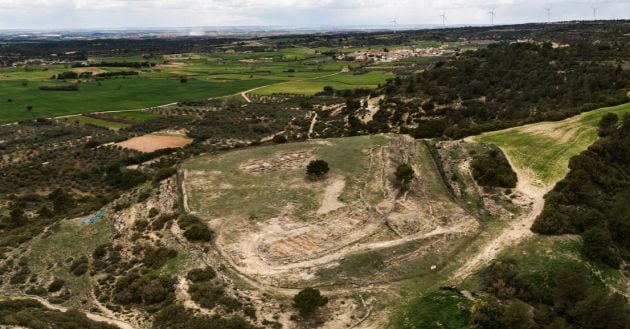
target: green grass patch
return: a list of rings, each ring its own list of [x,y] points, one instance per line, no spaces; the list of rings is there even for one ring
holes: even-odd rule
[[[229,82],[213,82],[194,79],[182,84],[178,79],[150,79],[141,77],[131,78],[110,79],[79,84],[79,91],[41,91],[39,86],[63,85],[63,82],[29,82],[25,85],[19,81],[0,81],[0,101],[4,103],[0,111],[0,123],[7,123],[22,120],[103,111],[134,109],[161,105],[186,99],[199,99],[231,95],[252,88],[269,84],[275,82],[270,80],[240,80]],[[32,110],[28,111],[27,106],[32,106]]]
[[[265,95],[281,93],[287,93],[308,95],[312,95],[323,91],[324,86],[330,86],[337,90],[364,89],[368,89],[375,88],[377,85],[385,83],[388,78],[393,78],[392,74],[387,73],[380,71],[374,71],[369,73],[359,74],[341,74],[313,79],[293,81],[277,84],[257,90],[254,93]]]
[[[474,138],[478,142],[494,144],[502,148],[508,155],[515,165],[530,172],[544,185],[552,184],[563,178],[568,173],[568,165],[570,158],[582,152],[595,142],[597,138],[597,126],[601,117],[607,113],[615,113],[621,116],[626,113],[630,113],[630,103],[614,107],[598,109],[559,122],[545,122],[493,132],[483,134]]]
[[[116,112],[110,113],[108,114],[112,117],[131,120],[140,121],[144,121],[158,118],[163,117],[162,115],[154,113],[142,111],[129,111],[127,112]]]
[[[72,297],[66,304],[79,307],[82,300],[91,300],[90,293],[91,288],[89,272],[79,277],[75,276],[69,272],[70,263],[69,258],[77,259],[84,255],[91,259],[93,251],[96,247],[111,240],[113,233],[113,226],[106,216],[93,224],[85,225],[80,223],[81,219],[66,220],[60,223],[59,227],[50,235],[42,239],[34,240],[30,250],[27,255],[33,273],[50,274],[57,278],[65,280],[65,284],[72,292]]]
[[[96,118],[89,117],[82,115],[77,116],[73,116],[66,119],[72,122],[76,122],[83,125],[89,125],[106,128],[108,129],[117,130],[131,126],[130,124],[108,121]]]
[[[472,302],[455,292],[449,291],[439,290],[427,294],[422,297],[415,300],[407,306],[403,316],[399,318],[392,324],[394,328],[415,329],[459,329],[468,327]]]

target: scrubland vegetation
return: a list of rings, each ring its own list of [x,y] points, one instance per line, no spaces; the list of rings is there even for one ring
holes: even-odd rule
[[[18,122],[0,128],[0,287],[7,300],[0,300],[0,324],[38,328],[109,328],[128,325],[139,328],[286,328],[366,326],[404,328],[629,328],[627,285],[630,147],[628,22],[599,23],[555,24],[376,33],[280,36],[251,39],[120,40],[37,42],[37,48],[22,42],[4,42],[0,59],[0,71],[0,123]],[[379,63],[354,61],[340,56],[358,51],[444,46],[450,50],[444,56]],[[142,136],[175,136],[189,139],[179,147],[156,147],[144,152],[121,143]],[[491,249],[492,258],[475,258]],[[19,64],[35,57],[40,63]],[[106,321],[91,321],[83,313]]]

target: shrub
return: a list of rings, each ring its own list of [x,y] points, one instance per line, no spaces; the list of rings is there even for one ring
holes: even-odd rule
[[[313,160],[308,164],[307,169],[306,171],[308,176],[314,179],[319,178],[323,176],[329,172],[329,166],[327,162],[323,160]]]
[[[206,225],[202,224],[195,224],[190,227],[184,232],[184,236],[190,241],[211,241],[213,237],[213,233]]]
[[[65,281],[57,278],[55,278],[52,283],[48,286],[48,292],[56,292],[62,289],[65,284]]]
[[[73,261],[70,266],[70,271],[73,275],[77,276],[81,276],[85,274],[87,272],[88,268],[88,258],[85,256],[83,256]]]
[[[279,134],[281,135],[275,135],[273,138],[273,142],[277,144],[287,143],[287,138],[283,135]]]
[[[293,303],[294,307],[298,310],[301,316],[307,316],[312,315],[315,311],[324,306],[328,303],[328,298],[321,296],[320,290],[313,288],[309,287],[300,291],[293,299]]]
[[[398,166],[395,172],[396,181],[400,184],[402,188],[406,188],[408,184],[412,181],[415,175],[413,168],[408,164],[404,163]]]
[[[473,160],[471,164],[473,176],[479,185],[483,186],[492,187],[512,188],[516,187],[517,179],[517,175],[512,169],[504,154],[498,148],[493,148],[485,152],[473,155]]]
[[[187,277],[187,279],[194,283],[204,282],[209,281],[215,278],[216,277],[216,273],[211,267],[207,267],[203,269],[194,269],[188,272]]]
[[[168,260],[177,256],[178,254],[176,250],[171,249],[163,247],[156,248],[150,247],[145,250],[145,255],[143,261],[144,265],[150,268],[154,269],[158,269],[162,267]]]

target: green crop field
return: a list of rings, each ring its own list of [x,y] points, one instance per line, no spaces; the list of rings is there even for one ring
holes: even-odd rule
[[[502,148],[516,165],[529,171],[539,180],[541,185],[548,185],[560,180],[566,175],[570,158],[582,152],[597,139],[597,126],[601,117],[607,113],[615,113],[621,116],[626,113],[630,113],[630,103],[619,106],[599,109],[589,112],[559,122],[544,122],[483,134],[474,138],[474,141],[494,144]]]
[[[142,111],[127,111],[125,112],[113,112],[108,114],[112,117],[131,120],[140,121],[149,120],[159,118],[163,116],[159,114]]]
[[[393,75],[379,71],[376,71],[363,74],[342,74],[330,75],[319,78],[301,80],[282,83],[259,89],[255,92],[264,95],[280,93],[289,93],[311,95],[322,91],[325,86],[330,86],[337,90],[360,89],[374,88],[378,85],[386,82],[388,78],[393,78]]]
[[[247,90],[280,83],[280,87],[265,89],[265,93],[277,93],[314,94],[329,85],[337,89],[370,88],[384,82],[389,75],[383,71],[359,75],[343,74],[332,76],[347,66],[351,68],[358,67],[357,63],[341,63],[319,53],[315,49],[301,48],[287,48],[277,51],[246,53],[221,53],[168,55],[145,59],[140,56],[90,58],[89,62],[95,65],[103,61],[118,62],[142,62],[149,61],[158,65],[149,68],[111,67],[94,67],[95,71],[138,71],[138,76],[120,78],[90,79],[78,82],[55,81],[52,77],[66,71],[75,70],[68,65],[35,65],[22,68],[2,68],[0,72],[0,123],[8,123],[23,120],[105,111],[140,109],[190,99],[198,99],[229,96]],[[63,86],[72,83],[77,83],[79,91],[43,91],[38,88],[45,86]],[[153,118],[146,115],[135,116],[117,115],[122,119],[143,120]],[[180,77],[187,77],[187,83],[180,83]]]
[[[130,124],[108,121],[100,119],[85,116],[81,115],[69,117],[66,119],[69,121],[76,122],[83,125],[89,124],[90,125],[101,127],[114,130],[117,130],[131,126]]]
[[[181,84],[179,80],[169,79],[125,78],[127,79],[110,79],[79,84],[79,91],[41,91],[39,86],[65,85],[63,82],[29,82],[25,84],[19,81],[0,81],[0,99],[3,103],[0,113],[0,123],[5,123],[28,119],[59,116],[100,111],[135,109],[166,104],[186,99],[197,99],[226,96],[256,87],[271,84],[275,81],[254,79],[225,82],[212,82],[197,80],[192,80]],[[28,111],[26,106],[32,106],[32,110]]]

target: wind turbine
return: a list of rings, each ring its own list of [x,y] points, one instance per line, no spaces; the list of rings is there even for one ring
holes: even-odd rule
[[[596,6],[592,6],[594,7],[591,7],[593,11],[593,20],[597,20],[597,11],[602,7]]]
[[[493,26],[494,24],[494,18],[496,17],[495,12],[496,8],[493,8],[492,10],[487,13],[491,18],[491,22]]]
[[[397,18],[397,14],[392,21],[389,22],[392,23],[394,27],[394,34],[396,33],[397,29],[397,23],[398,25]]]
[[[446,26],[447,16],[446,18],[446,13],[444,10],[443,14],[440,15],[440,18],[441,16],[443,22],[443,26]]]
[[[552,7],[547,7],[543,9],[547,11],[547,23],[550,23],[551,21],[551,13]]]

